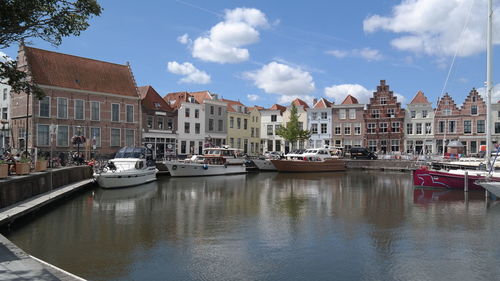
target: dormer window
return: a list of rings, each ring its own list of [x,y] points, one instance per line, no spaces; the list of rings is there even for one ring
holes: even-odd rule
[[[160,103],[156,102],[153,103],[153,104],[155,108],[160,108]]]

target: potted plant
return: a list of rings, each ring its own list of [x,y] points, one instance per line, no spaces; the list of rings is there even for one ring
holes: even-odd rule
[[[16,162],[15,169],[17,175],[22,175],[29,174],[30,170],[30,159],[25,157],[23,157],[18,161]]]
[[[47,170],[48,162],[48,160],[43,156],[39,156],[35,164],[35,170],[36,172],[45,171]]]
[[[8,175],[8,169],[9,165],[5,163],[5,161],[4,160],[0,160],[0,178],[6,178]]]

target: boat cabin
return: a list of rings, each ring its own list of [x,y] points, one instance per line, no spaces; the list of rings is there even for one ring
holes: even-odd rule
[[[204,149],[204,153],[203,155],[205,158],[205,163],[212,164],[227,164],[235,162],[242,163],[242,150],[238,149],[222,147],[223,148],[208,148]]]
[[[324,161],[324,160],[333,158],[331,154],[330,155],[330,150],[325,148],[318,148],[316,149],[310,149],[306,150],[303,154],[304,160],[311,161]]]

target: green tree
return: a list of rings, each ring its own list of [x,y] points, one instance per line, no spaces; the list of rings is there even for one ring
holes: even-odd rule
[[[300,141],[304,141],[309,139],[312,133],[308,130],[303,130],[300,124],[299,119],[300,115],[297,110],[296,106],[292,103],[290,111],[290,118],[289,122],[287,122],[286,126],[282,126],[276,130],[276,134],[292,144],[292,149],[294,143],[299,140]]]
[[[30,38],[39,38],[57,46],[61,44],[63,37],[80,35],[80,32],[86,30],[89,25],[88,20],[93,16],[100,16],[102,9],[96,0],[2,0],[0,3],[0,49],[6,48],[13,44],[20,43]],[[27,80],[27,73],[17,70],[16,61],[6,58],[0,59],[0,79],[10,85],[14,93],[26,92],[28,95],[32,94],[38,98],[42,98],[44,95],[43,91],[33,83]]]

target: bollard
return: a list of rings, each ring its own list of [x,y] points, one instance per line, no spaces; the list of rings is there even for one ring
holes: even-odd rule
[[[468,173],[469,172],[465,171],[464,180],[464,192],[468,192]]]

